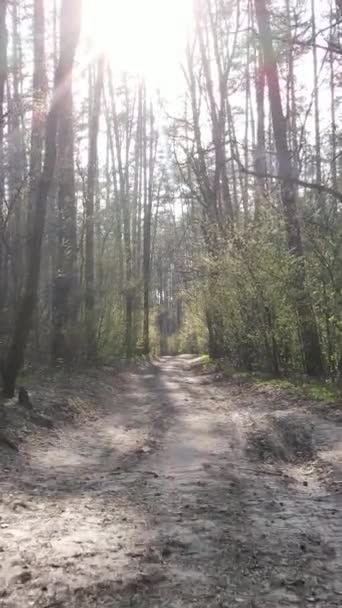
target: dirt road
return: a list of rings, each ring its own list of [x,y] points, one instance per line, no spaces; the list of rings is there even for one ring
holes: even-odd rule
[[[342,411],[323,411],[309,402],[299,404],[283,396],[237,382],[217,382],[194,371],[191,357],[167,358],[138,370],[114,375],[110,368],[105,370],[106,384],[94,388],[93,399],[97,405],[92,416],[52,431],[38,434],[0,473],[0,606],[8,608],[45,607],[117,607],[277,608],[283,606],[332,608],[342,606],[342,486],[341,481]]]

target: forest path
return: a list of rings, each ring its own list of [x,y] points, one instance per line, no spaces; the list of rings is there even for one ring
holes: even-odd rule
[[[330,418],[309,405],[290,403],[282,397],[255,390],[242,383],[213,383],[211,378],[194,373],[192,357],[167,357],[140,370],[121,373],[121,384],[113,382],[112,391],[97,392],[97,399],[107,401],[102,415],[36,439],[20,457],[0,473],[0,606],[6,608],[47,607],[132,607],[275,608],[286,606],[333,608],[342,605],[342,507],[340,482],[342,434],[341,416]]]

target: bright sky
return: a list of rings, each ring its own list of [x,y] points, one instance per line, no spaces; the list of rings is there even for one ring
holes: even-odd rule
[[[192,0],[85,0],[84,29],[86,34],[97,49],[106,51],[114,69],[123,70],[144,75],[151,85],[162,90],[167,95],[176,86],[175,79],[180,78],[180,71],[178,67],[184,56],[184,51],[188,28],[191,21],[191,12]]]
[[[186,39],[192,24],[193,0],[84,0],[84,10],[83,23],[85,36],[89,39],[96,52],[105,51],[114,71],[123,71],[144,76],[150,89],[159,89],[163,98],[173,105],[184,90],[185,84],[179,65],[184,62]],[[296,73],[303,88],[302,93],[305,97],[305,105],[309,108],[313,84],[312,56],[309,51],[296,65]],[[323,84],[320,88],[321,106],[325,108],[329,101],[326,88]],[[319,0],[315,0],[317,4],[317,24],[321,23],[322,17],[320,13],[322,9]],[[308,113],[307,126],[312,129],[312,112]],[[319,52],[319,64],[323,53]]]

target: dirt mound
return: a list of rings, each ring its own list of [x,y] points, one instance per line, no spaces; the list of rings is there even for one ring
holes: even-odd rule
[[[263,417],[259,426],[248,433],[246,446],[246,451],[251,459],[266,462],[284,462],[288,463],[305,462],[315,459],[315,448],[313,438],[313,429],[306,417],[287,412],[286,415],[270,416],[270,415]]]
[[[26,384],[28,391],[28,402],[22,403],[18,397],[17,391],[14,398],[0,401],[0,450],[5,451],[21,448],[21,444],[31,441],[34,434],[70,426],[90,417],[96,417],[106,408],[105,400],[99,402],[96,386],[98,382],[102,387],[102,392],[110,397],[115,386],[118,391],[123,382],[122,377],[125,370],[124,364],[118,365],[104,366],[89,370],[69,373],[65,370],[46,370],[45,377],[37,371]],[[134,362],[126,368],[135,370],[151,364],[144,360],[139,366]]]

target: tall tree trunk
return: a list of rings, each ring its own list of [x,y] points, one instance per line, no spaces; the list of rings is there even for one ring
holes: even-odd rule
[[[337,128],[336,119],[335,78],[335,69],[334,54],[331,50],[329,54],[330,82],[330,96],[331,118],[331,163],[332,185],[335,191],[338,189],[337,176]],[[333,12],[331,9],[330,14],[330,37],[333,38],[333,25],[334,23]]]
[[[75,351],[76,347],[71,335],[77,316],[76,290],[77,286],[77,243],[74,156],[74,128],[73,107],[72,76],[70,73],[64,83],[63,96],[60,103],[60,112],[57,139],[57,169],[56,173],[57,187],[57,261],[53,284],[52,307],[52,336],[51,353],[53,362],[61,362],[70,363],[76,355]],[[73,32],[61,32],[60,47],[69,46],[69,39]]]
[[[125,157],[124,186],[123,209],[123,221],[125,249],[126,271],[126,352],[128,358],[133,355],[133,316],[134,289],[132,288],[133,272],[132,240],[131,221],[130,186],[129,172],[130,152],[130,147],[133,123],[134,105],[133,103],[132,116],[130,114],[130,103],[127,79],[125,74],[124,81],[124,87],[125,103],[127,114],[125,128],[125,138],[126,142]]]
[[[4,235],[5,225],[5,183],[4,160],[4,134],[5,112],[5,86],[7,78],[7,29],[6,24],[7,4],[7,0],[0,0],[0,315],[6,298],[6,283],[5,278],[6,274],[5,263]]]
[[[141,81],[138,85],[138,100],[135,149],[134,170],[133,210],[132,208],[132,289],[133,311],[134,315],[133,322],[133,336],[132,341],[134,350],[136,350],[139,314],[141,312],[137,310],[138,297],[137,288],[139,280],[140,270],[139,266],[140,262],[139,250],[140,246],[140,231],[141,189],[142,152],[142,138],[143,132],[142,125],[143,93],[143,86]]]
[[[292,41],[294,24],[291,13],[291,0],[286,0],[287,35],[288,37],[288,52],[287,57],[288,65],[287,88],[287,113],[289,129],[289,142],[292,153],[294,175],[299,176],[300,164],[298,142],[297,111],[297,107],[295,85],[295,75],[294,71],[295,65],[295,49]]]
[[[320,110],[319,105],[319,94],[318,71],[318,63],[316,39],[317,38],[316,25],[316,19],[315,0],[311,0],[311,10],[312,32],[312,37],[313,43],[312,47],[313,59],[314,94],[314,111],[315,133],[315,155],[316,181],[320,184],[322,180],[321,159],[321,148],[320,125],[320,121],[319,114]],[[317,194],[318,202],[322,199],[322,195]]]
[[[14,396],[16,378],[24,360],[24,355],[37,299],[41,260],[41,249],[44,230],[48,196],[53,176],[56,159],[56,143],[58,123],[61,110],[63,106],[64,84],[71,75],[80,32],[81,10],[82,0],[62,0],[61,12],[61,39],[63,39],[63,45],[61,44],[59,64],[56,73],[53,99],[46,119],[44,166],[37,187],[32,226],[29,236],[28,249],[28,260],[24,288],[20,298],[11,342],[5,359],[2,365],[3,392],[6,397]]]
[[[293,171],[291,153],[288,146],[286,121],[283,114],[277,63],[273,47],[269,13],[266,4],[266,0],[254,0],[256,15],[260,38],[260,42],[264,55],[266,76],[268,85],[269,99],[278,164],[279,174],[281,182],[281,195],[287,234],[289,252],[297,259],[295,284],[296,296],[296,303],[301,333],[306,372],[312,376],[319,376],[323,371],[322,355],[316,322],[306,284],[306,274],[302,240],[297,210],[296,191],[293,181]]]
[[[245,114],[244,118],[245,122],[244,137],[244,161],[246,168],[249,163],[249,133],[250,129],[249,120],[249,112],[251,92],[250,66],[251,52],[250,30],[251,28],[251,2],[248,0],[247,11],[247,26],[246,59],[245,82]],[[249,207],[248,209],[249,193],[249,183],[250,177],[246,171],[245,180],[242,196],[244,215],[244,224],[248,223]]]
[[[265,70],[264,66],[263,55],[260,50],[258,64],[256,68],[256,80],[255,85],[257,117],[257,139],[254,162],[255,170],[260,176],[256,180],[256,185],[257,187],[255,201],[255,218],[256,220],[260,219],[261,213],[267,193],[267,185],[266,178],[264,177],[267,171],[266,158],[265,131]]]
[[[33,49],[34,53],[33,72],[33,100],[31,130],[31,143],[29,163],[29,197],[27,209],[27,230],[29,234],[32,230],[34,209],[34,205],[37,194],[38,183],[42,168],[45,125],[45,120],[47,101],[48,84],[46,70],[45,37],[45,17],[44,0],[34,0],[33,10]],[[39,348],[39,312],[37,307],[34,316],[33,326],[36,339],[36,351],[38,354]],[[29,244],[26,241],[27,252],[28,254],[24,259],[29,259]]]
[[[212,297],[208,301],[206,309],[206,317],[208,330],[210,355],[216,358],[222,357],[224,353],[222,312],[218,302],[219,279],[217,271],[217,263],[219,255],[218,239],[221,228],[220,213],[218,201],[219,192],[218,188],[221,176],[223,140],[221,139],[223,135],[219,127],[217,119],[217,112],[210,72],[208,59],[206,55],[205,42],[202,35],[200,19],[201,14],[197,8],[196,17],[197,34],[199,39],[201,60],[205,77],[205,81],[208,88],[208,101],[212,131],[212,137],[215,149],[215,160],[214,171],[207,163],[207,157],[205,148],[202,144],[202,137],[200,117],[201,95],[201,90],[197,91],[197,80],[195,72],[195,59],[193,49],[187,48],[187,71],[186,75],[191,103],[194,139],[197,158],[192,167],[197,180],[202,208],[202,216],[201,227],[210,262],[208,281],[209,289]],[[233,220],[233,211],[230,198],[227,217]],[[211,183],[211,176],[214,172],[214,184]]]
[[[85,257],[85,280],[86,284],[85,301],[86,331],[86,351],[88,360],[95,360],[97,352],[96,338],[95,305],[95,264],[94,247],[95,225],[94,219],[98,152],[98,145],[99,123],[101,107],[101,99],[103,87],[104,63],[104,58],[101,54],[97,63],[97,67],[93,101],[90,111],[89,140],[88,175],[88,185],[86,201],[86,234]]]
[[[203,13],[205,13],[205,9],[199,2],[196,12],[196,31],[199,43],[201,60],[206,85],[212,132],[212,137],[215,153],[215,158],[214,181],[209,198],[212,202],[218,221],[221,222],[221,191],[223,196],[228,219],[233,222],[233,210],[230,190],[227,175],[225,147],[225,128],[226,124],[225,107],[225,102],[227,95],[227,88],[228,68],[222,66],[219,51],[215,43],[217,33],[213,31],[215,54],[216,66],[219,76],[219,88],[220,98],[219,109],[215,98],[212,74],[211,71],[211,58],[203,34],[203,28],[208,28],[203,23]]]
[[[143,237],[143,272],[144,294],[144,311],[143,334],[143,342],[144,354],[149,354],[150,350],[150,286],[151,264],[151,234],[152,212],[153,195],[154,145],[154,136],[153,131],[154,119],[152,107],[150,109],[150,134],[148,164],[147,168],[147,159],[145,156],[145,189],[144,212]],[[147,132],[147,125],[146,90],[145,92],[144,103],[144,147],[147,152],[148,147]]]
[[[21,29],[19,25],[20,6],[18,0],[14,0],[12,8],[11,47],[11,67],[10,92],[8,152],[9,194],[10,205],[13,210],[11,217],[11,266],[12,292],[11,305],[15,308],[20,290],[24,267],[24,258],[23,251],[25,218],[24,209],[24,201],[25,157],[25,149],[23,129],[23,120],[22,97],[21,93],[23,77],[21,57]]]
[[[125,322],[125,351],[128,358],[132,356],[133,324],[133,319],[132,278],[132,262],[131,239],[131,217],[129,183],[129,158],[132,135],[133,116],[131,116],[127,83],[125,81],[124,94],[125,99],[126,119],[124,134],[124,147],[120,136],[119,119],[116,106],[112,75],[109,69],[109,92],[111,100],[115,143],[119,181],[119,196],[123,226],[123,230],[125,261]],[[123,160],[123,147],[125,152],[125,167]]]
[[[33,90],[33,106],[32,115],[31,138],[30,163],[30,194],[28,213],[28,224],[32,223],[32,215],[37,194],[37,190],[42,167],[45,123],[44,119],[46,108],[48,83],[47,82],[45,47],[45,23],[44,0],[34,0],[33,33],[34,55]]]

